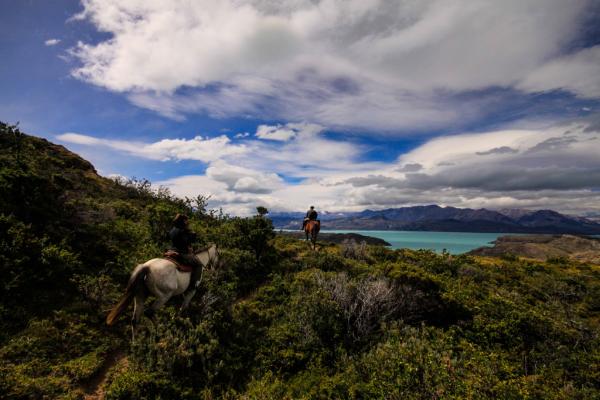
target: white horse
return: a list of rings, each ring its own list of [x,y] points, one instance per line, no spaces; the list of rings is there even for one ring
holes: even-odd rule
[[[178,270],[176,264],[164,258],[154,258],[136,267],[131,275],[124,295],[107,316],[106,323],[110,326],[114,324],[118,316],[134,301],[134,310],[131,322],[133,334],[144,312],[144,303],[149,293],[157,298],[149,309],[153,313],[159,309],[172,297],[184,293],[190,284],[191,272],[182,272]],[[203,266],[203,270],[194,288],[185,294],[180,311],[186,310],[201,281],[204,269],[213,269],[219,266],[219,254],[215,244],[194,254]]]

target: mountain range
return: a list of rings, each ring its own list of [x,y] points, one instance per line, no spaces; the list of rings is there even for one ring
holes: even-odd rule
[[[365,210],[361,212],[338,213],[322,212],[319,216],[324,230],[398,230],[421,231],[528,233],[544,233],[553,234],[562,233],[592,235],[600,235],[600,224],[587,218],[562,214],[552,210],[539,210],[505,209],[497,210],[442,207],[434,205],[393,208],[382,210]],[[304,216],[303,212],[277,212],[269,214],[274,226],[281,229],[298,229]]]

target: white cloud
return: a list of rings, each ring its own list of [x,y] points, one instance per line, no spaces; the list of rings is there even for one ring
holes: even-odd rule
[[[109,174],[105,176],[108,178],[114,180],[118,182],[125,182],[129,179],[125,176],[120,174]],[[101,171],[100,174],[102,175]]]
[[[54,46],[60,43],[61,41],[62,40],[58,39],[52,38],[54,39],[49,39],[44,42],[45,45],[48,46]]]
[[[136,142],[120,140],[106,139],[101,139],[85,135],[74,133],[66,133],[57,136],[58,139],[64,142],[83,145],[104,146],[116,150],[128,153],[140,157],[157,160],[196,160],[204,162],[208,162],[213,161],[225,156],[239,155],[245,153],[247,149],[244,145],[234,145],[227,136],[223,135],[212,138],[204,138],[197,136],[192,139],[165,139],[152,143]]]
[[[358,171],[380,167],[381,163],[365,163],[357,161],[360,155],[368,149],[364,146],[360,146],[348,141],[333,140],[326,137],[323,126],[303,122],[301,123],[289,123],[282,126],[263,126],[262,130],[275,132],[279,130],[293,132],[293,136],[286,141],[278,140],[257,140],[245,142],[252,150],[247,153],[247,157],[237,158],[237,161],[245,163],[252,168],[277,171],[286,175],[297,177],[320,177],[350,170]]]
[[[295,177],[317,176],[349,170],[359,171],[379,167],[381,163],[362,163],[357,161],[357,157],[366,149],[347,141],[341,141],[326,138],[322,126],[316,124],[302,123],[289,123],[284,126],[262,126],[264,130],[284,129],[295,133],[288,141],[253,139],[248,139],[239,144],[233,142],[225,135],[210,138],[198,136],[192,139],[165,139],[152,143],[99,138],[76,133],[63,133],[56,138],[64,142],[88,146],[102,146],[143,158],[165,161],[174,160],[197,160],[209,163],[221,160],[255,170],[270,171],[274,170],[283,174]]]
[[[297,131],[280,126],[282,125],[273,126],[263,125],[259,125],[256,132],[255,136],[261,139],[283,141],[287,141],[293,138],[297,135]]]
[[[57,136],[58,139],[65,142],[84,145],[96,145],[104,143],[102,140],[91,136],[76,133],[68,132]]]
[[[283,185],[283,181],[276,173],[259,172],[247,168],[231,165],[223,161],[216,161],[209,166],[206,171],[206,176],[216,181],[221,182],[226,184],[229,190],[236,192],[259,193],[269,193]]]
[[[306,140],[315,138],[324,131],[324,127],[317,124],[304,123],[288,123],[284,125],[279,124],[274,126],[266,125],[258,125],[255,136],[261,139],[281,141],[289,141],[295,138]]]
[[[586,131],[587,124],[574,123],[570,125],[558,125],[550,128],[521,130],[506,130],[449,136],[432,139],[416,149],[401,156],[398,161],[409,163],[418,163],[426,167],[428,172],[441,170],[447,168],[444,164],[454,167],[459,165],[468,166],[475,164],[506,163],[514,166],[516,161],[521,162],[527,160],[526,164],[532,166],[542,166],[595,165],[600,166],[600,162],[594,155],[600,153],[600,143],[598,132]],[[508,147],[511,151],[497,151]]]
[[[522,81],[517,85],[522,89],[535,92],[541,92],[561,89],[572,92],[581,97],[586,98],[600,98],[600,46],[594,46],[553,60],[543,65],[539,68],[533,71]]]
[[[93,23],[99,30],[111,33],[111,38],[96,44],[79,43],[73,52],[82,64],[72,72],[76,77],[111,90],[126,93],[133,103],[179,120],[187,113],[203,112],[215,117],[244,116],[291,120],[308,120],[330,127],[341,127],[372,130],[423,129],[440,127],[470,119],[485,111],[485,105],[453,96],[462,92],[493,87],[515,88],[535,92],[553,89],[563,89],[584,97],[597,97],[600,77],[594,65],[597,50],[583,50],[567,56],[561,54],[578,34],[590,0],[475,1],[461,0],[388,1],[380,0],[334,0],[278,2],[255,0],[209,0],[201,2],[146,0],[84,0],[84,12],[79,17]],[[290,134],[281,132],[276,138],[288,139]],[[176,90],[183,87],[187,88],[184,95]]]
[[[546,131],[526,130],[505,130],[499,131],[459,135],[436,138],[431,140],[414,150],[401,156],[399,161],[403,163],[418,163],[430,171],[445,168],[449,165],[458,165],[473,161],[490,162],[488,157],[478,157],[477,153],[489,152],[495,149],[506,147],[517,149],[532,146],[540,140],[540,135],[546,135]],[[493,156],[505,158],[509,155],[500,153]]]
[[[164,139],[158,142],[146,145],[140,150],[141,154],[146,154],[153,158],[155,157],[163,160],[167,159],[184,160],[198,160],[206,162],[213,161],[225,156],[239,155],[245,153],[246,149],[244,145],[232,145],[230,139],[224,135],[212,138],[204,138],[197,136],[191,140],[181,139]]]
[[[214,208],[222,208],[225,212],[235,215],[249,215],[255,213],[256,206],[261,205],[265,206],[270,210],[284,210],[293,211],[304,210],[310,202],[320,209],[334,209],[338,208],[351,209],[356,206],[350,198],[345,198],[346,193],[349,186],[325,186],[317,182],[306,181],[296,185],[280,184],[277,189],[269,193],[260,192],[231,190],[227,184],[213,179],[207,175],[194,175],[181,177],[155,183],[167,187],[174,193],[178,195],[191,197],[200,194],[210,194],[209,207]],[[252,179],[242,178],[236,182],[242,185],[253,180]]]

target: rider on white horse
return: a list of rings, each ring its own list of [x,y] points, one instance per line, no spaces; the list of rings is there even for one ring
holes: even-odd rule
[[[193,270],[190,279],[190,283],[184,295],[196,289],[197,284],[201,276],[203,267],[198,259],[193,252],[192,245],[196,238],[196,234],[189,229],[189,220],[187,216],[182,214],[177,214],[173,221],[173,227],[170,231],[169,234],[172,244],[171,250],[177,251],[183,263],[192,266]]]
[[[171,254],[165,254],[165,257],[152,259],[136,266],[132,272],[123,296],[111,310],[107,317],[106,321],[109,326],[114,324],[118,316],[133,302],[134,310],[132,321],[132,338],[143,313],[152,318],[155,311],[162,307],[171,297],[183,294],[183,300],[180,311],[185,310],[195,294],[202,277],[202,272],[205,267],[211,270],[218,268],[222,265],[216,243],[212,244],[203,250],[193,253],[191,247],[197,236],[188,228],[188,217],[178,214],[173,221],[174,226],[169,233],[174,249],[179,254],[176,258],[180,258],[182,263],[172,258]],[[146,299],[149,295],[153,295],[155,300],[146,313],[144,305]],[[189,272],[176,268],[178,263],[192,266],[193,270]]]

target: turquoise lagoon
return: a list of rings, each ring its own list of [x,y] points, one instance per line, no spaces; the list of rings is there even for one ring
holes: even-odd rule
[[[396,249],[400,248],[419,249],[426,249],[441,253],[445,248],[449,253],[456,254],[463,253],[482,246],[492,246],[492,242],[501,236],[510,235],[515,235],[508,233],[483,233],[461,232],[443,232],[421,231],[391,231],[369,230],[322,230],[322,232],[335,233],[355,233],[383,239],[391,244],[391,248]]]

